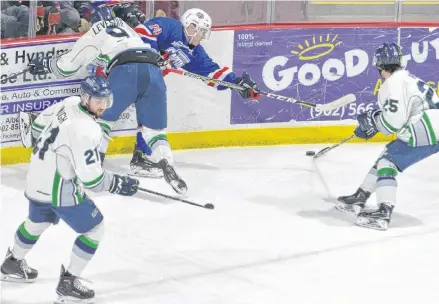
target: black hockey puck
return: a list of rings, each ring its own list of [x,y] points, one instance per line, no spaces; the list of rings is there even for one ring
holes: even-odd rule
[[[214,209],[214,205],[209,203],[207,205],[206,203],[204,207],[207,209]]]
[[[313,151],[306,151],[306,156],[314,156],[316,153]]]

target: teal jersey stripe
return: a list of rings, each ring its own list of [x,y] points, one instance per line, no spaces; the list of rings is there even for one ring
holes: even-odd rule
[[[43,131],[45,127],[44,125],[41,125],[35,122],[32,122],[32,128],[34,128],[39,131]]]
[[[95,179],[89,182],[81,182],[83,183],[85,187],[90,188],[92,188],[100,183],[104,178],[104,173],[103,173]]]
[[[429,139],[430,144],[432,145],[436,145],[438,143],[437,140],[436,135],[433,128],[431,124],[431,122],[427,114],[424,111],[422,119],[425,123],[425,124],[427,127],[427,131]]]
[[[106,133],[110,133],[111,131],[111,127],[107,124],[102,122],[98,122],[98,123],[101,127]]]
[[[60,204],[59,198],[62,182],[62,178],[57,170],[56,172],[55,170],[55,174],[53,182],[52,191],[52,206],[54,207],[58,207]]]

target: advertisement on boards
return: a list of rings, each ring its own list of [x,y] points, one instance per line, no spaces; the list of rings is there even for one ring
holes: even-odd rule
[[[335,28],[317,29],[309,28],[306,29],[235,30],[234,45],[234,71],[238,74],[248,72],[262,90],[298,99],[307,102],[321,104],[330,102],[350,93],[356,94],[357,102],[332,111],[318,111],[314,109],[263,97],[257,102],[244,102],[237,93],[232,93],[231,124],[273,123],[278,122],[333,121],[352,119],[364,111],[376,107],[377,92],[382,84],[382,79],[373,64],[373,55],[376,48],[385,42],[397,42],[397,28]],[[401,44],[403,48],[403,62],[412,73],[423,79],[437,90],[439,78],[439,70],[434,68],[439,66],[439,30],[424,28],[419,29],[403,28],[401,32]]]
[[[8,77],[26,68],[31,61],[37,57],[48,57],[59,56],[68,51],[75,41],[74,39],[60,42],[50,42],[40,43],[36,42],[18,46],[7,46],[2,47],[0,55],[1,72],[0,81],[1,85],[0,96],[1,103],[0,110],[0,144],[7,146],[20,145],[20,140],[18,114],[20,112],[39,112],[69,96],[75,95],[79,95],[80,82],[87,74],[84,69],[78,72],[77,74],[66,79],[58,79],[52,74],[37,76],[32,75],[28,72],[8,79]],[[134,107],[130,107],[121,115],[120,119],[114,128],[115,132],[119,132],[133,129],[137,126]]]

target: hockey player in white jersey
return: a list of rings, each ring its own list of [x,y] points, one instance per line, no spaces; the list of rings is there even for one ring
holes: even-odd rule
[[[439,98],[431,87],[423,81],[402,68],[401,62],[402,54],[400,47],[393,43],[381,45],[376,51],[374,58],[375,64],[384,82],[378,93],[378,103],[379,109],[370,110],[360,114],[357,118],[359,125],[354,132],[358,138],[369,139],[380,132],[386,135],[397,134],[397,139],[388,144],[366,176],[363,182],[353,195],[338,197],[336,208],[342,211],[357,213],[356,225],[382,230],[386,230],[391,219],[391,215],[396,202],[397,186],[396,175],[416,163],[438,152],[439,148],[438,140],[439,134]],[[375,190],[376,194],[378,209],[374,211],[363,211],[366,201]]]
[[[22,143],[25,148],[30,148],[35,147],[36,142],[41,133],[47,125],[51,120],[53,115],[54,115],[58,112],[60,108],[64,106],[68,107],[73,104],[73,105],[77,105],[77,99],[67,98],[55,104],[54,104],[47,108],[45,110],[38,114],[30,112],[19,112],[20,130],[21,139]]]
[[[84,187],[94,192],[108,192],[128,196],[134,195],[138,189],[138,180],[110,172],[102,168],[98,150],[103,141],[103,136],[101,128],[96,121],[113,102],[108,82],[104,78],[97,76],[86,77],[81,86],[81,95],[67,98],[66,102],[59,105],[41,134],[33,151],[27,175],[25,195],[29,202],[29,215],[16,231],[14,244],[1,266],[1,280],[30,283],[37,279],[38,272],[26,264],[25,256],[34,246],[43,232],[50,226],[62,220],[79,234],[73,246],[69,267],[61,266],[61,274],[56,291],[58,295],[56,303],[94,303],[94,291],[81,283],[80,275],[95,253],[104,233],[103,215],[94,203],[84,192]]]
[[[154,142],[150,159],[153,164],[163,171],[165,179],[177,193],[183,194],[187,193],[187,186],[183,179],[177,174],[173,166],[173,158],[170,146],[166,138],[167,114],[166,87],[160,67],[163,62],[161,55],[148,44],[144,42],[132,27],[140,23],[137,19],[138,14],[132,11],[126,14],[124,9],[117,10],[123,19],[115,17],[111,7],[105,7],[96,8],[95,16],[100,16],[100,21],[95,22],[88,32],[77,40],[70,51],[60,57],[51,59],[43,58],[38,58],[30,63],[30,73],[36,75],[52,73],[58,78],[65,78],[73,75],[83,68],[92,65],[101,67],[98,70],[100,75],[108,75],[108,79],[115,98],[115,102],[112,108],[105,112],[101,118],[101,126],[109,135],[112,128],[121,115],[131,104],[135,105],[138,124],[143,126],[142,135],[146,142]]]

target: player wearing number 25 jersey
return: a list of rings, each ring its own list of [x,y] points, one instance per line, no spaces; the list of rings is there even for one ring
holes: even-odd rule
[[[402,53],[398,45],[391,43],[382,45],[376,50],[374,60],[377,68],[384,81],[378,95],[378,109],[370,110],[360,114],[357,118],[359,125],[355,131],[357,137],[368,139],[380,132],[386,135],[396,134],[397,138],[388,144],[373,166],[354,195],[338,197],[337,208],[342,211],[350,211],[358,214],[357,225],[383,230],[387,229],[396,200],[397,186],[396,175],[416,163],[438,152],[439,126],[439,98],[432,88],[418,78],[402,68],[401,63]],[[370,212],[363,212],[366,201],[374,190],[376,193],[378,210]]]

